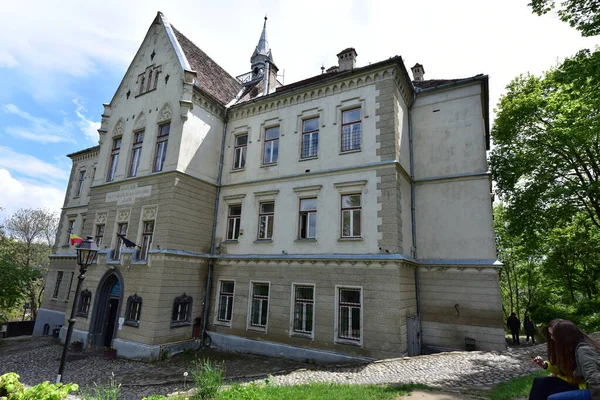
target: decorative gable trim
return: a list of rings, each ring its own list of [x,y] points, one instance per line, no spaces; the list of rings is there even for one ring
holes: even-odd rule
[[[183,70],[188,71],[193,71],[179,43],[176,38],[172,28],[166,17],[159,11],[156,18],[160,20],[164,27],[168,37],[171,43],[178,58],[180,64]]]

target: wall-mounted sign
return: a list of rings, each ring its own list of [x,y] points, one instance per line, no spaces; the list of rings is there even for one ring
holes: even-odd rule
[[[117,202],[117,205],[130,204],[135,203],[138,198],[149,197],[151,193],[152,186],[146,186],[138,187],[138,183],[132,183],[134,184],[120,185],[119,191],[107,193],[105,202]]]

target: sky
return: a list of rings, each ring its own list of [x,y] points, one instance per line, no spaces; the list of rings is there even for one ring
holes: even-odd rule
[[[250,71],[250,57],[258,41],[266,13],[268,37],[275,61],[286,84],[319,74],[322,64],[327,68],[337,64],[336,53],[348,47],[354,47],[358,53],[357,66],[364,66],[399,54],[408,68],[418,62],[425,66],[425,79],[462,78],[482,73],[490,75],[490,105],[495,106],[505,87],[515,76],[529,72],[538,75],[579,50],[600,45],[600,37],[586,38],[551,14],[540,17],[532,14],[526,0],[418,0],[307,0],[205,1],[133,1],[30,0],[25,7],[18,1],[2,2],[4,32],[0,37],[0,208],[0,222],[19,208],[43,207],[58,211],[63,203],[70,170],[70,161],[66,154],[96,145],[102,104],[110,101],[157,12],[161,11],[173,25],[234,76]]]

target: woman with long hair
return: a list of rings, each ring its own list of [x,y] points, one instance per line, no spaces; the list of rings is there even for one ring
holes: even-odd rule
[[[534,357],[534,363],[550,372],[553,376],[535,378],[529,400],[600,400],[600,343],[591,338],[570,321],[559,319],[555,319],[548,324],[547,335],[548,361],[543,361],[541,357]]]

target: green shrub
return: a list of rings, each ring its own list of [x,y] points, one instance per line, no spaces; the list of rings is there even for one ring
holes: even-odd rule
[[[19,376],[15,373],[8,373],[0,376],[0,400],[58,400],[65,399],[70,392],[76,392],[79,386],[75,384],[52,384],[46,381],[27,389],[19,382]]]
[[[193,399],[198,399],[205,400],[214,398],[218,393],[224,382],[223,371],[223,365],[219,366],[213,366],[209,360],[204,360],[193,363],[191,372],[197,391]]]
[[[94,382],[94,387],[87,388],[82,392],[81,396],[82,400],[117,400],[119,393],[121,385],[117,383],[115,378],[113,373],[110,379],[108,385],[98,385]]]

